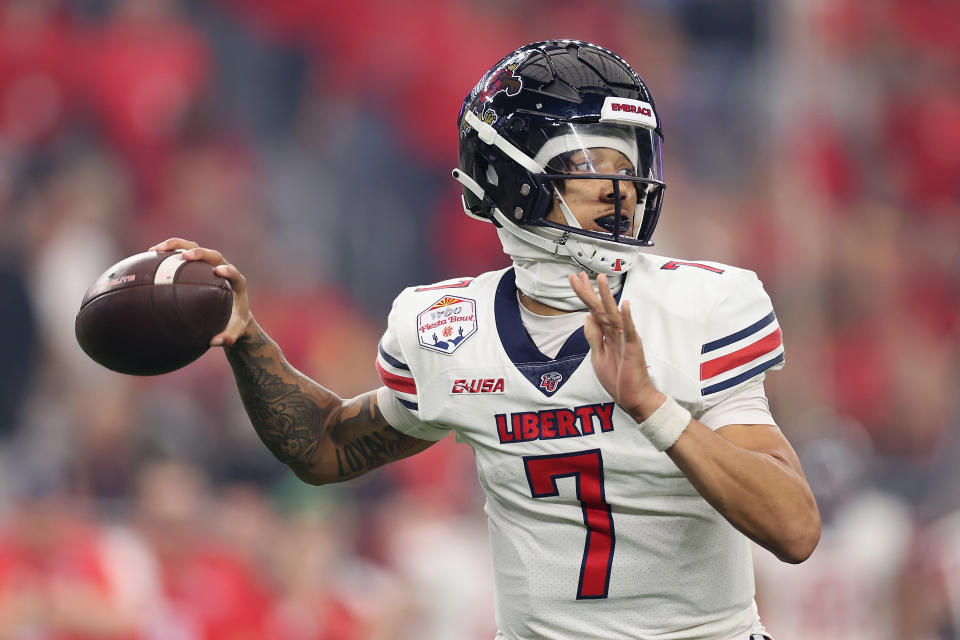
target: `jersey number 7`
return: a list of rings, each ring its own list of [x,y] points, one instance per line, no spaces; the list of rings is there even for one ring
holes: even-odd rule
[[[559,496],[556,480],[563,477],[574,477],[577,499],[581,502],[584,522],[586,529],[586,537],[577,593],[577,599],[599,599],[607,597],[615,540],[614,525],[610,505],[605,501],[602,457],[599,448],[575,453],[524,457],[525,472],[534,498]]]

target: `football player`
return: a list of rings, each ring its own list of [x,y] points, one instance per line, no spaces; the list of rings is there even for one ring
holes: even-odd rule
[[[755,273],[718,263],[682,261],[647,253],[662,205],[661,125],[652,96],[638,74],[618,55],[587,42],[560,40],[525,45],[497,63],[468,95],[458,116],[460,165],[452,174],[462,185],[465,213],[493,224],[513,265],[498,271],[405,289],[396,299],[375,361],[384,386],[346,401],[292,368],[251,314],[243,275],[218,252],[181,239],[168,239],[153,250],[184,249],[186,260],[208,260],[234,286],[234,311],[228,326],[212,343],[223,345],[253,427],[270,450],[308,484],[347,481],[391,461],[416,454],[452,432],[473,448],[486,503],[495,576],[497,621],[501,640],[563,639],[756,640],[767,636],[755,606],[750,539],[788,563],[801,562],[811,554],[821,534],[818,510],[795,453],[770,414],[763,387],[764,375],[784,363],[781,333],[769,299]]]

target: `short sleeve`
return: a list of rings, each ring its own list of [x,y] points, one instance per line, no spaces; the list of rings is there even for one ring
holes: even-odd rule
[[[395,302],[388,320],[388,326],[378,346],[376,368],[384,386],[378,390],[378,405],[386,420],[397,430],[414,437],[430,440],[439,440],[451,431],[444,427],[438,427],[422,421],[419,416],[420,400],[414,372],[403,352],[402,345],[397,335],[397,325],[401,317],[398,313],[398,304]]]
[[[441,439],[450,433],[449,429],[432,425],[421,421],[408,409],[402,405],[392,390],[384,386],[378,389],[377,394],[378,407],[386,420],[393,428],[409,436],[421,439],[435,441]]]
[[[762,380],[756,377],[749,382],[741,386],[731,395],[714,404],[697,419],[713,431],[725,426],[736,424],[741,425],[777,425],[769,409],[769,404],[764,391]]]
[[[754,273],[744,270],[735,285],[715,307],[706,320],[705,337],[701,350],[700,367],[701,395],[709,407],[735,394],[738,390],[754,381],[762,381],[767,371],[783,368],[785,357],[781,330],[768,295]]]

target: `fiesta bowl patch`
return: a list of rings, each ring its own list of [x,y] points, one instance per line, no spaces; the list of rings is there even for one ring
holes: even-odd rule
[[[448,354],[456,350],[463,342],[477,331],[476,304],[474,300],[452,296],[444,296],[418,315],[417,328],[419,343],[424,348]]]

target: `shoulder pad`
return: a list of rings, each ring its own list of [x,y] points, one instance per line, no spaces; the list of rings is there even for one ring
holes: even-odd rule
[[[718,299],[706,316],[700,368],[701,390],[703,396],[726,395],[770,369],[782,368],[784,361],[784,351],[781,331],[769,297],[754,272],[737,268],[725,286],[720,288]]]

